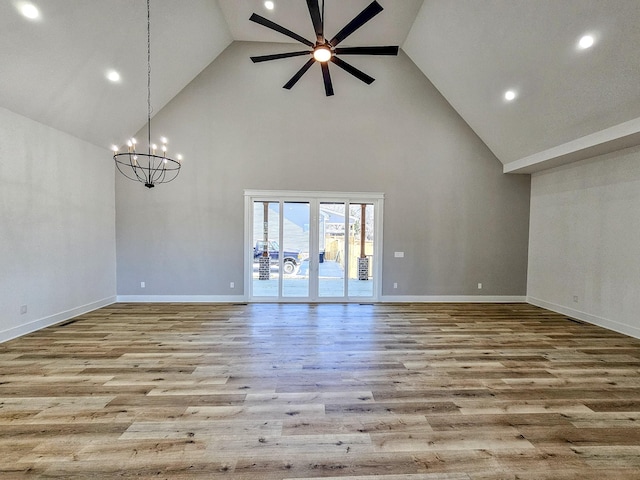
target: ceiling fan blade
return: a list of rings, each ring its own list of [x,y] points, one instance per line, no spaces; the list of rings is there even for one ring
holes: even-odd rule
[[[305,55],[309,55],[312,53],[309,51],[298,51],[294,52],[290,52],[286,53],[257,56],[250,57],[253,62],[256,63],[267,61],[280,59],[299,56]]]
[[[336,48],[335,51],[336,54],[349,55],[351,54],[356,55],[398,55],[399,46],[364,46],[362,47],[352,47]]]
[[[375,79],[344,61],[334,55],[331,59],[332,62],[354,76],[367,84],[371,84]]]
[[[313,48],[315,45],[314,43],[308,40],[292,31],[285,28],[257,14],[253,13],[250,18],[250,21],[252,21],[283,34]]]
[[[321,65],[325,89],[326,96],[330,96],[334,95],[334,93],[328,65],[326,62],[321,62]]]
[[[383,7],[375,0],[359,14],[331,39],[329,43],[335,47],[346,38],[383,10]]]
[[[323,24],[321,16],[320,11],[318,0],[307,0],[307,4],[316,35],[319,43],[324,43],[323,28]]]
[[[316,60],[312,58],[307,62],[306,62],[304,66],[282,87],[286,89],[291,89],[304,74],[313,64]]]

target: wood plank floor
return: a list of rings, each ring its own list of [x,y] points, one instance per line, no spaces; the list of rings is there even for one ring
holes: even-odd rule
[[[525,304],[289,305],[115,304],[64,323],[0,345],[0,478],[47,478],[288,479],[474,480],[495,479],[640,479],[640,341]]]

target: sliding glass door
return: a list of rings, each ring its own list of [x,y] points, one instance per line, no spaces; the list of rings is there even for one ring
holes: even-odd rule
[[[245,284],[250,301],[316,302],[347,301],[376,301],[379,296],[379,284],[381,247],[380,243],[382,203],[382,194],[335,194],[312,192],[268,192],[246,191],[245,195],[246,205],[246,247],[247,271]]]

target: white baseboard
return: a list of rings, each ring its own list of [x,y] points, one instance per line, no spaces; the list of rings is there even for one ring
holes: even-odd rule
[[[82,314],[98,309],[116,302],[116,297],[112,296],[84,305],[80,306],[52,315],[38,319],[32,321],[0,332],[0,343],[4,342],[62,322]]]
[[[412,296],[408,295],[388,296],[382,295],[378,301],[380,303],[490,303],[526,303],[526,296],[484,296],[480,295],[474,296]],[[243,295],[228,296],[218,295],[117,295],[117,302],[122,303],[247,303],[248,299]],[[271,303],[277,302],[277,299],[266,299],[262,301],[254,298],[250,303],[260,303],[264,302]],[[293,298],[289,298],[286,303],[308,303],[308,300],[297,300]],[[354,303],[367,303],[371,299],[363,298],[350,300]],[[331,303],[337,300],[332,298]]]
[[[117,295],[117,303],[246,303],[246,299],[244,295],[158,295]]]
[[[627,335],[636,338],[640,338],[640,328],[625,324],[609,319],[597,316],[584,312],[579,311],[569,307],[559,305],[529,296],[527,296],[527,302],[533,305],[565,315],[595,325]]]
[[[493,296],[471,295],[418,296],[404,295],[382,295],[379,302],[388,303],[526,303],[526,296]]]

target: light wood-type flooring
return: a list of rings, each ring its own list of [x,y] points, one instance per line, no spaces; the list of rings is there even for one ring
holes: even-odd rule
[[[100,478],[239,479],[469,480],[494,479],[611,480],[640,479],[640,341],[525,304],[288,305],[116,304],[0,345],[0,478]]]

